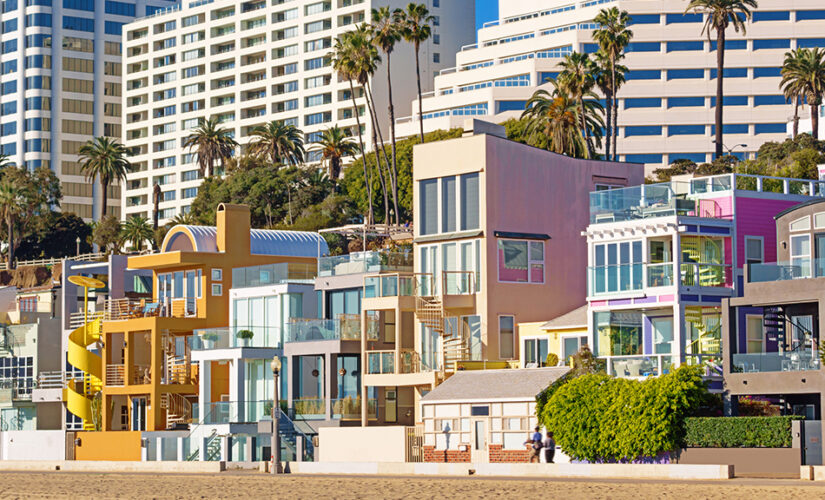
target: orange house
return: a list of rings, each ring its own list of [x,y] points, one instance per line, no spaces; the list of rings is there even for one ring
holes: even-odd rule
[[[199,378],[196,364],[191,363],[188,338],[194,330],[229,326],[229,294],[233,268],[289,262],[291,269],[315,268],[317,255],[327,254],[327,244],[317,233],[250,229],[250,210],[245,206],[222,204],[217,207],[217,227],[176,225],[166,236],[159,253],[129,257],[128,268],[151,270],[153,275],[153,298],[151,302],[117,299],[107,302],[102,331],[103,376],[100,405],[101,431],[155,431],[169,429],[192,420],[192,402],[197,401]]]

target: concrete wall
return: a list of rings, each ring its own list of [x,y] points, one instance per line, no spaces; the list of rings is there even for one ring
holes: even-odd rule
[[[800,470],[801,462],[801,450],[797,448],[689,448],[682,451],[677,460],[677,464],[728,464],[734,466],[737,475],[757,474],[761,475],[782,476],[796,477]]]
[[[0,460],[4,461],[11,460],[37,461],[50,460],[63,460],[65,456],[65,432],[61,430],[52,430],[48,431],[12,431],[0,432]]]
[[[386,427],[323,427],[319,429],[319,449],[321,462],[406,462],[405,449],[405,426],[388,426]]]
[[[123,431],[117,432],[111,431],[109,432],[77,432],[76,436],[80,441],[79,445],[75,444],[75,459],[93,461],[141,461],[141,431]]]

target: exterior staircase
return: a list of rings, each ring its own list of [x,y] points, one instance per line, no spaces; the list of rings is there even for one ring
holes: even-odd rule
[[[416,301],[416,316],[422,324],[438,334],[441,339],[442,362],[441,370],[444,375],[455,372],[457,362],[467,359],[469,352],[466,339],[460,334],[445,331],[445,312],[441,298],[434,296],[427,297],[417,296]]]
[[[714,328],[708,329],[702,317],[702,311],[700,307],[685,307],[685,319],[695,327],[699,333],[698,338],[689,345],[689,354],[695,354],[716,353],[721,352],[721,339],[720,335],[721,329],[721,325]]]
[[[295,460],[298,461],[297,452],[298,448],[297,443],[297,437],[302,436],[304,447],[303,454],[303,461],[314,461],[314,446],[311,437],[307,435],[297,428],[294,421],[283,411],[279,410],[280,412],[278,430],[282,445],[284,446],[295,455]]]
[[[213,430],[207,439],[206,443],[205,454],[206,461],[216,461],[220,460],[221,454],[221,446],[220,437],[217,432],[217,430]],[[200,448],[198,447],[191,453],[186,458],[187,461],[199,461]]]
[[[784,309],[782,306],[773,306],[763,308],[763,326],[767,340],[776,342],[780,344],[784,344],[785,336],[785,329],[786,317]]]
[[[160,408],[166,410],[166,420],[167,428],[171,428],[176,424],[182,424],[191,422],[192,407],[191,402],[182,395],[174,393],[165,393],[161,395]]]
[[[188,344],[185,344],[185,352],[179,355],[176,350],[176,340],[174,336],[164,336],[164,355],[165,359],[166,375],[165,379],[167,384],[188,384],[192,382],[190,373],[191,359]]]
[[[69,412],[83,419],[83,430],[95,430],[95,412],[92,404],[95,396],[102,388],[102,378],[103,364],[100,356],[89,351],[87,347],[100,339],[102,328],[101,319],[96,319],[73,330],[69,336],[67,359],[70,364],[83,372],[82,378],[71,378],[66,381],[63,397]]]

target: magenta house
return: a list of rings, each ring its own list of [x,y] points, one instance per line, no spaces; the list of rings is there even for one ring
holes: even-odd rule
[[[721,389],[722,363],[721,329],[722,299],[741,295],[744,265],[776,261],[776,235],[774,216],[796,204],[825,196],[825,182],[738,174],[705,177],[677,176],[671,182],[596,191],[590,194],[590,224],[584,234],[588,243],[588,337],[595,355],[606,360],[609,374],[627,377],[643,377],[662,374],[681,363],[706,365],[714,388]]]

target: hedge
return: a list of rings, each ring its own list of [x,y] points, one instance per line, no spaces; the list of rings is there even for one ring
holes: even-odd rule
[[[691,447],[714,448],[773,448],[792,447],[792,421],[801,420],[802,416],[779,416],[777,417],[695,417],[686,419],[686,446]]]
[[[684,421],[702,402],[707,390],[698,368],[683,366],[666,375],[641,381],[612,378],[604,374],[590,374],[566,379],[552,385],[537,398],[537,414],[542,424],[555,433],[555,439],[565,453],[573,459],[591,462],[617,462],[641,461],[683,448],[685,432]]]

